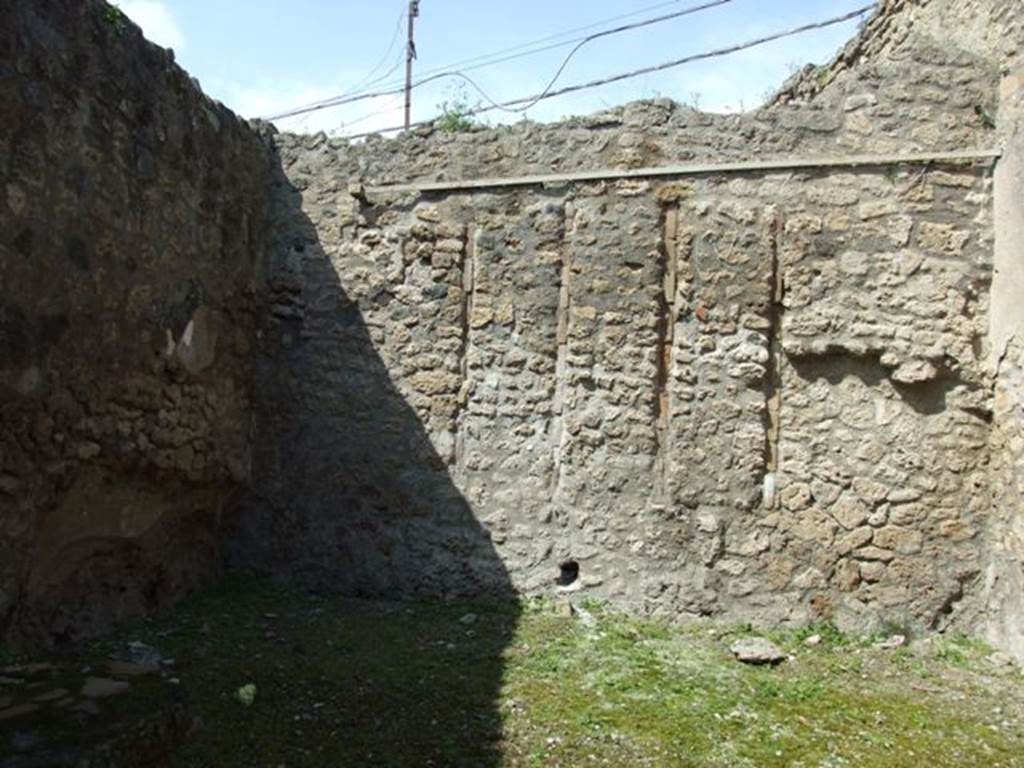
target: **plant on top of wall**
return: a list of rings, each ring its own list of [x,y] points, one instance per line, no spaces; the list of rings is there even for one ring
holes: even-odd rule
[[[476,125],[471,116],[471,111],[466,103],[458,101],[450,102],[445,101],[440,104],[441,115],[434,120],[434,125],[438,130],[448,133],[466,132],[473,129]]]
[[[123,30],[126,22],[126,17],[123,11],[115,4],[111,4],[105,9],[103,19],[112,26],[119,32]]]
[[[486,125],[486,123],[474,117],[474,113],[481,105],[479,101],[475,104],[470,103],[464,86],[460,86],[449,92],[449,99],[441,102],[437,107],[441,114],[434,121],[434,127],[441,132],[452,133],[467,132],[477,127]]]

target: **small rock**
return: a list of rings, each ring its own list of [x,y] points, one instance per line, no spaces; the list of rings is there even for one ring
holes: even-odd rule
[[[194,715],[191,721],[187,732],[184,739],[188,740],[204,728],[204,721],[199,715]]]
[[[85,441],[78,445],[76,453],[79,459],[85,461],[92,459],[99,455],[102,449],[100,445],[91,441]]]
[[[29,732],[20,732],[16,731],[10,737],[10,743],[14,750],[20,752],[27,752],[36,748],[42,744],[42,740],[37,734]]]
[[[988,658],[989,663],[998,668],[1012,668],[1015,663],[1014,657],[1004,652],[993,652]]]
[[[78,712],[90,715],[98,715],[100,712],[98,705],[92,700],[85,700],[71,707],[71,711]]]
[[[903,646],[906,645],[906,637],[903,635],[896,634],[883,641],[877,643],[875,647],[884,650],[894,650]]]
[[[764,638],[752,637],[738,640],[731,645],[730,650],[740,662],[756,665],[763,665],[767,664],[774,665],[783,661],[786,657],[774,644]]]
[[[476,614],[472,613],[467,613],[458,620],[464,625],[470,625],[476,622],[478,618]]]
[[[818,634],[815,634],[808,637],[803,641],[803,645],[810,647],[812,647],[820,645],[822,641],[822,637]]]
[[[848,112],[852,112],[876,105],[878,100],[874,94],[868,93],[849,95],[844,104],[844,110]]]
[[[126,682],[111,680],[106,678],[88,677],[85,682],[81,691],[81,695],[90,699],[104,698],[124,693],[130,689],[130,684]]]
[[[932,380],[936,378],[938,374],[937,370],[929,361],[914,360],[902,364],[892,372],[891,377],[894,381],[902,383],[918,383]]]
[[[54,672],[56,669],[53,664],[45,663],[34,663],[23,666],[22,671],[24,675],[31,676],[35,676],[45,672],[50,673]]]
[[[11,496],[15,496],[21,488],[21,484],[18,479],[10,475],[2,474],[0,477],[0,491]]]
[[[140,676],[149,674],[153,674],[159,671],[159,664],[151,662],[140,663],[136,663],[124,661],[112,661],[109,665],[109,671],[111,675],[118,676]]]
[[[34,704],[28,703],[0,710],[0,722],[33,713],[39,710],[39,707]]]
[[[160,651],[142,642],[134,641],[128,643],[127,650],[127,654],[120,658],[137,664],[152,665],[159,665],[161,658]]]
[[[591,629],[596,628],[598,624],[597,618],[587,610],[581,606],[579,606],[569,603],[571,614],[577,618],[585,628]]]
[[[33,701],[37,703],[44,703],[58,700],[68,696],[69,691],[62,688],[58,688],[34,697]]]

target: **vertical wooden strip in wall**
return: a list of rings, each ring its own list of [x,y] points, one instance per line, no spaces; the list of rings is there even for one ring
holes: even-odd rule
[[[571,267],[571,249],[566,241],[567,235],[563,233],[561,270],[560,274],[556,337],[557,343],[556,370],[556,388],[554,397],[551,442],[553,453],[553,494],[557,494],[560,487],[565,431],[564,421],[568,381],[567,358],[571,295],[570,285]]]
[[[457,471],[464,467],[465,447],[465,437],[463,429],[463,418],[469,394],[468,390],[469,372],[468,355],[470,343],[470,319],[473,307],[475,285],[476,253],[476,225],[471,223],[467,225],[465,245],[463,251],[461,268],[462,276],[461,323],[462,334],[460,352],[460,377],[461,383],[457,396],[456,414],[454,420],[455,437],[454,442],[454,465]]]
[[[657,448],[656,467],[656,496],[663,499],[667,492],[667,479],[671,473],[670,425],[671,417],[671,401],[668,383],[672,371],[677,291],[679,208],[677,203],[673,202],[664,206],[662,212],[662,230],[659,254],[661,261],[661,282],[658,304],[659,314],[657,332],[655,394],[654,406]]]
[[[781,344],[784,285],[779,255],[783,230],[783,218],[780,209],[774,208],[769,210],[771,232],[770,239],[772,266],[772,295],[769,310],[768,351],[769,351],[768,372],[765,381],[766,413],[766,454],[765,471],[773,476],[770,489],[774,490],[774,475],[779,470],[780,462],[779,446],[781,401],[782,394],[781,383]],[[764,505],[770,508],[775,506],[775,493],[767,493],[769,483],[766,483]]]

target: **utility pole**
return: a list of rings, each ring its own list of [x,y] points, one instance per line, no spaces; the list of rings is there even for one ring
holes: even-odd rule
[[[419,0],[409,0],[408,16],[408,36],[406,62],[405,100],[404,123],[406,131],[410,128],[411,120],[411,100],[413,60],[417,58],[414,37],[414,23],[419,14]]]

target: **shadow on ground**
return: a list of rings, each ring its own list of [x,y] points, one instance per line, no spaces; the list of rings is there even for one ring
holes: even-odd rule
[[[175,659],[175,669],[201,722],[169,764],[176,766],[487,766],[501,763],[502,727],[498,696],[503,674],[505,649],[519,619],[515,604],[493,601],[446,604],[423,601],[400,603],[314,595],[260,581],[230,580],[225,586],[185,607],[174,623],[142,637]],[[248,707],[235,695],[240,687],[255,685],[255,697]]]

